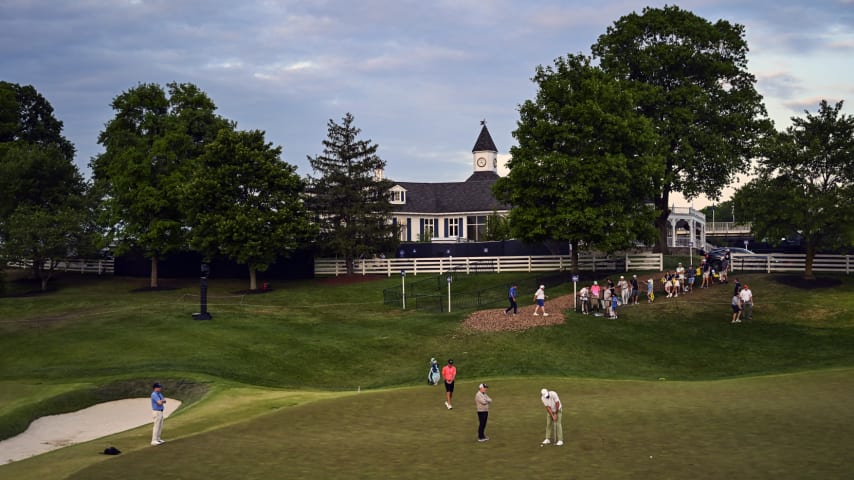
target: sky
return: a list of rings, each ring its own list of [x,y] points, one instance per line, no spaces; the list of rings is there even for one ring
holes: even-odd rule
[[[116,96],[142,83],[193,83],[210,96],[222,116],[236,122],[240,130],[263,129],[268,141],[283,148],[283,160],[298,167],[299,175],[312,175],[307,157],[321,154],[329,119],[339,122],[346,113],[352,113],[363,138],[377,144],[389,178],[400,181],[447,182],[463,181],[472,173],[472,149],[484,119],[504,162],[509,157],[520,104],[536,95],[536,85],[530,80],[538,65],[552,65],[555,58],[571,54],[590,55],[591,45],[620,17],[647,7],[663,7],[667,2],[560,0],[322,0],[300,1],[248,0],[0,0],[0,80],[34,87],[53,105],[56,117],[64,123],[64,134],[77,148],[76,164],[87,178],[90,158],[103,151],[96,138],[115,113],[109,105]],[[745,26],[748,49],[748,69],[757,79],[757,87],[778,130],[790,126],[792,117],[816,112],[820,100],[847,101],[842,113],[851,114],[854,99],[854,0],[691,0],[671,3],[711,21],[724,20]],[[710,200],[675,198],[675,205],[703,208]],[[731,194],[731,187],[723,192],[722,201]]]

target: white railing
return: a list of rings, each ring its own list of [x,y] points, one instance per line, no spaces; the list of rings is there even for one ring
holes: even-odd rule
[[[452,270],[468,273],[478,272],[482,273],[526,272],[564,270],[571,268],[571,256],[558,255],[554,256],[507,256],[485,257],[448,257],[373,259],[356,260],[355,273],[362,275],[384,275],[388,276],[399,275],[402,270],[410,275],[443,273]],[[612,270],[663,270],[663,255],[658,253],[635,253],[621,255],[587,254],[579,255],[579,269],[585,271]],[[347,274],[345,261],[340,259],[315,259],[315,276],[342,275]]]
[[[723,234],[732,234],[745,235],[751,233],[752,223],[750,222],[707,222],[705,225],[706,235]]]
[[[100,275],[105,274],[114,274],[114,260],[110,259],[64,259],[58,261],[53,270],[53,271],[72,272],[77,272],[82,274],[93,273]],[[11,268],[28,269],[32,268],[32,261],[21,261],[19,262],[8,262],[7,266]],[[49,270],[50,266],[49,262],[45,262],[44,268]]]
[[[732,254],[731,271],[763,271],[768,273],[781,272],[804,272],[806,263],[806,254],[787,254],[774,253],[770,254]],[[832,272],[850,274],[854,268],[854,257],[847,255],[816,254],[813,259],[812,269],[816,272]]]

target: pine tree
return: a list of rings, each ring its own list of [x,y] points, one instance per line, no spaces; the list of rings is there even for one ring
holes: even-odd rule
[[[394,183],[381,177],[386,163],[377,155],[378,146],[369,140],[358,140],[361,130],[353,126],[354,118],[352,114],[346,113],[340,125],[331,119],[328,123],[328,137],[323,142],[323,154],[308,158],[316,177],[309,176],[309,202],[320,230],[318,241],[322,252],[346,259],[348,274],[355,273],[355,258],[393,249],[398,245],[397,226],[391,222],[391,205],[388,200],[388,192]]]

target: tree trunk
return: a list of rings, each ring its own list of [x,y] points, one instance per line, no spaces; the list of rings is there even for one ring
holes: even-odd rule
[[[579,241],[577,240],[570,241],[571,255],[571,272],[576,275],[579,271],[578,262],[579,257],[578,248]]]
[[[151,256],[151,261],[150,287],[150,288],[155,289],[159,287],[158,280],[158,261],[157,256]]]
[[[670,210],[668,205],[669,195],[666,191],[663,196],[655,200],[655,205],[656,209],[659,213],[654,223],[655,227],[658,232],[658,238],[653,250],[656,253],[661,253],[665,255],[670,255],[669,246],[667,242],[668,224],[667,220],[670,214]]]
[[[43,275],[40,281],[41,283],[41,291],[44,292],[47,290],[48,281],[49,281],[48,277],[44,276]]]
[[[352,276],[355,272],[355,260],[353,256],[347,256],[345,260],[347,274]]]
[[[249,267],[250,287],[250,291],[256,291],[257,289],[257,271],[254,267],[250,265]]]
[[[808,280],[814,280],[815,276],[813,273],[813,268],[814,258],[816,251],[816,247],[814,242],[808,240],[806,250],[805,265],[804,278]]]
[[[669,228],[667,220],[669,216],[669,210],[665,209],[663,213],[657,217],[654,224],[658,233],[658,238],[655,246],[653,250],[656,253],[661,253],[665,255],[670,255],[669,246],[667,240],[668,228]]]

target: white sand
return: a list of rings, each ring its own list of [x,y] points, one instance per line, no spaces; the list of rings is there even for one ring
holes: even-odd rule
[[[67,446],[88,441],[152,423],[151,401],[148,397],[121,400],[103,403],[75,412],[43,417],[32,422],[26,431],[14,437],[0,441],[0,465],[23,459]],[[163,414],[166,418],[181,405],[180,401],[168,397]],[[168,430],[168,425],[164,425],[164,430]]]

